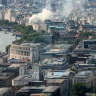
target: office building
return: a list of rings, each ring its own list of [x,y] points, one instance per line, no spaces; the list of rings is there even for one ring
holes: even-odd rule
[[[82,71],[78,73],[74,76],[73,81],[73,83],[80,82],[84,83],[84,85],[85,83],[87,87],[91,87],[93,83],[94,79],[94,75],[93,75],[92,71]]]
[[[24,59],[28,60],[32,62],[38,62],[39,60],[40,50],[41,48],[39,42],[38,44],[34,43],[23,43],[25,44],[15,45],[17,44],[12,44],[10,48],[9,57],[9,59],[15,58],[16,59]]]

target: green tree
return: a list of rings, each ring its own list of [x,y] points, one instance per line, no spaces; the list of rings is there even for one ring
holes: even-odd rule
[[[95,95],[96,96],[96,83],[93,88],[93,92]]]
[[[64,41],[67,41],[68,39],[69,38],[65,36],[61,39]]]
[[[44,39],[43,35],[49,34],[47,32],[43,30],[39,32],[35,31],[31,25],[26,26],[23,24],[19,25],[15,22],[10,22],[7,20],[0,20],[0,26],[6,26],[11,27],[17,31],[19,31],[21,34],[21,38],[20,39],[13,42],[14,43],[20,44],[21,43],[24,41],[26,41],[30,42],[31,40],[31,42],[44,43],[49,43]],[[7,50],[7,49],[6,48],[6,50]]]
[[[6,47],[6,51],[7,53],[11,45],[7,45]]]
[[[70,96],[85,96],[85,94],[87,91],[87,86],[86,88],[85,84],[78,82],[79,83],[74,83],[72,86],[70,94],[72,95]]]
[[[28,27],[27,25],[27,33],[30,34],[28,33],[32,32],[33,28],[30,24]]]
[[[89,32],[87,32],[83,31],[85,32],[80,32],[80,36],[83,37],[87,38],[89,36],[93,34]]]
[[[80,39],[76,39],[74,42],[74,44],[78,45],[78,44],[80,41]]]
[[[55,41],[58,41],[60,37],[60,36],[59,32],[53,32],[52,35],[52,42],[55,43]]]

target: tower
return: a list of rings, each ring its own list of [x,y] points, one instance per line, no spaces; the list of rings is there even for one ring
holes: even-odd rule
[[[0,0],[0,4],[5,5],[7,5],[7,0]]]

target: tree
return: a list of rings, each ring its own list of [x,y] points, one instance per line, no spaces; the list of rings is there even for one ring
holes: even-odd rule
[[[85,84],[78,82],[79,83],[74,83],[72,86],[70,94],[72,95],[70,96],[85,96],[85,94],[87,91],[87,86],[86,88]]]
[[[89,32],[82,32],[81,31],[80,36],[86,38],[91,35],[93,34]]]
[[[11,45],[7,45],[6,48],[6,52],[8,52]]]
[[[77,39],[73,42],[77,45],[78,45],[78,44],[80,41],[81,40]]]
[[[28,26],[27,27],[27,33],[29,34],[33,29],[34,28],[30,25]]]
[[[96,83],[93,88],[93,92],[95,95],[96,96]]]
[[[15,40],[13,43],[19,44],[25,41],[31,42],[42,43],[50,43],[48,42],[47,42],[43,36],[44,35],[49,34],[47,32],[43,30],[39,32],[35,31],[31,25],[26,26],[23,24],[18,25],[18,23],[14,22],[10,22],[7,20],[0,20],[0,26],[6,26],[11,27],[17,31],[19,31],[21,34],[21,36],[19,40]],[[9,50],[7,49],[6,49],[7,51]]]
[[[58,41],[60,37],[60,36],[59,32],[53,32],[52,35],[52,42],[55,43],[55,41]]]
[[[61,39],[64,41],[68,41],[68,37],[65,36]]]

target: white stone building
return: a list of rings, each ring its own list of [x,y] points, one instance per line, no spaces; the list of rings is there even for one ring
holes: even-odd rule
[[[92,72],[93,71],[82,71],[78,73],[74,76],[73,81],[73,83],[80,82],[84,83],[84,85],[85,83],[87,87],[91,87],[94,80],[94,76]]]
[[[38,64],[33,64],[35,65],[21,65],[19,69],[19,74],[20,76],[24,76],[25,75],[30,76],[37,81],[40,80],[44,79],[43,78],[43,74],[42,71],[39,67]]]
[[[38,65],[32,65],[34,66],[30,65],[21,65],[19,71],[19,76],[13,79],[12,82],[12,86],[22,86],[28,84],[29,82],[36,81],[42,81],[43,79],[43,75],[42,70],[40,70]]]
[[[19,45],[13,44],[11,45],[9,53],[9,59],[15,58],[16,59],[23,59],[30,60],[32,62],[38,62],[39,61],[40,47],[41,44],[39,43],[24,43]]]
[[[3,10],[1,11],[0,12],[0,19],[3,20],[4,20],[5,11]]]
[[[29,76],[19,76],[15,78],[12,80],[12,86],[22,86],[27,84],[33,80],[33,78]]]

